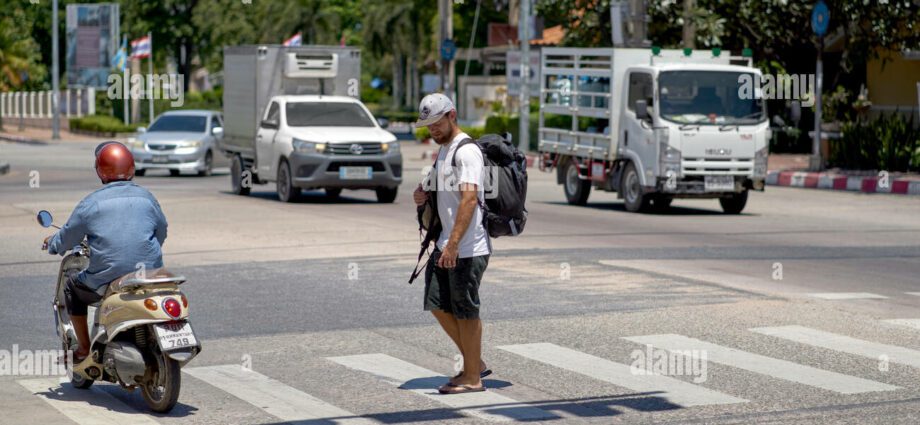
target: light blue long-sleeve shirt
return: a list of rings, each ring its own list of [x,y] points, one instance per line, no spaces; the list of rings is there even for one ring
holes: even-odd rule
[[[167,222],[157,201],[148,190],[128,180],[109,183],[87,196],[78,204],[65,225],[48,241],[48,253],[61,255],[76,246],[86,237],[91,251],[89,267],[77,277],[87,287],[98,292],[114,280],[126,274],[135,272],[141,262],[147,270],[163,267],[161,247],[167,237]]]

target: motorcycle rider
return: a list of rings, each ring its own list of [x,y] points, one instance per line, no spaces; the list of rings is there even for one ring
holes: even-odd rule
[[[95,150],[95,170],[102,183],[103,187],[86,196],[76,207],[63,227],[55,234],[46,238],[44,247],[51,254],[64,255],[66,251],[78,245],[85,237],[90,249],[90,262],[88,268],[80,273],[67,276],[64,291],[67,311],[70,317],[80,346],[74,354],[74,362],[79,363],[89,355],[90,342],[87,320],[87,306],[100,301],[111,282],[127,274],[141,270],[151,270],[163,267],[161,249],[167,235],[167,221],[155,197],[148,190],[132,182],[135,171],[134,159],[129,149],[119,142],[110,141],[99,144]]]

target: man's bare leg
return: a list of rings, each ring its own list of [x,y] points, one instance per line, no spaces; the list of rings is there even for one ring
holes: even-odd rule
[[[76,336],[78,340],[79,346],[77,350],[75,350],[74,357],[77,358],[81,358],[86,357],[89,353],[89,348],[90,342],[88,330],[87,316],[71,316],[71,322],[74,328]]]
[[[432,314],[434,315],[441,326],[458,348],[461,355],[464,355],[463,348],[460,340],[457,319],[451,314],[441,310],[432,310]]]
[[[466,353],[463,374],[454,382],[458,385],[464,385],[477,388],[482,386],[480,375],[481,369],[480,361],[481,353],[482,323],[480,319],[456,319],[458,324],[460,340],[463,347],[463,352]]]

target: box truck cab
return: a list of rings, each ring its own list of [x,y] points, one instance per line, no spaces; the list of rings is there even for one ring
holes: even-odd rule
[[[220,144],[221,150],[231,158],[231,186],[234,193],[247,196],[253,184],[275,183],[278,199],[288,202],[296,201],[303,189],[324,189],[328,196],[337,197],[343,189],[370,189],[375,191],[379,202],[390,203],[395,200],[402,177],[402,157],[396,137],[381,127],[359,99],[360,73],[360,50],[351,47],[254,45],[225,47],[224,52],[224,135]]]
[[[543,155],[542,168],[557,170],[557,182],[562,185],[569,204],[585,204],[591,188],[617,192],[629,211],[642,211],[652,208],[667,208],[674,198],[716,198],[726,213],[740,213],[745,206],[749,190],[763,190],[766,171],[767,147],[771,135],[764,102],[752,83],[761,81],[759,70],[750,66],[749,59],[724,57],[709,51],[668,51],[655,53],[640,49],[544,49],[542,53],[543,87],[540,114],[540,151]],[[747,62],[743,66],[732,62]]]

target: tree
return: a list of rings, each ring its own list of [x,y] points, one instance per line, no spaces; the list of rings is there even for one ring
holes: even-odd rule
[[[153,36],[154,55],[158,58],[157,52],[167,53],[174,58],[178,68],[178,73],[186,76],[183,86],[185,92],[188,88],[188,78],[191,74],[192,68],[192,61],[196,54],[201,40],[201,31],[194,23],[195,10],[201,2],[200,0],[177,0],[135,1],[121,0],[122,22],[122,31],[132,38],[136,38],[146,35],[149,31]]]
[[[31,22],[27,19],[24,10],[13,9],[0,13],[0,91],[10,91],[18,89],[35,89],[46,88],[47,69],[41,63],[40,47],[30,35]],[[27,28],[23,28],[23,24],[27,25]]]

